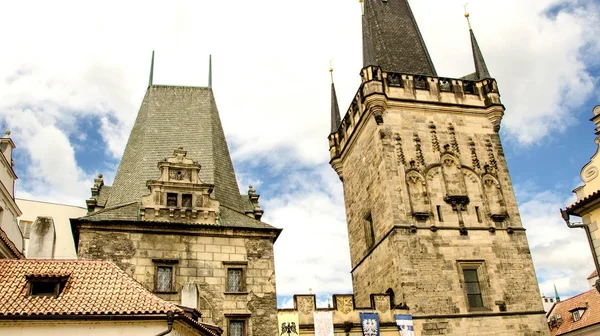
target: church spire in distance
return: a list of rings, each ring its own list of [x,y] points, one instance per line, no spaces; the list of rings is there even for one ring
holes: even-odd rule
[[[363,16],[362,20],[363,32],[363,66],[379,66],[385,71],[433,76],[438,76],[410,7],[408,0],[361,0],[363,7]]]
[[[331,79],[331,134],[337,131],[341,123],[339,106],[338,104],[336,92],[333,77],[333,69],[330,63],[330,70],[329,68]]]
[[[482,53],[475,36],[470,23],[470,18],[469,20],[470,14],[467,12],[465,4],[465,16],[467,20],[469,28],[470,35],[473,55],[476,74],[477,79],[480,80],[488,78],[491,78]]]

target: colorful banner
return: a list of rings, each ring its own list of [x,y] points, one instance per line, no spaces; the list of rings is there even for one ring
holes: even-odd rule
[[[361,324],[363,333],[364,336],[380,336],[380,329],[378,315],[377,313],[360,313]]]
[[[415,336],[413,323],[412,319],[412,315],[396,314],[394,316],[401,336]]]
[[[313,312],[314,320],[315,336],[334,336],[333,317],[332,312]]]
[[[279,333],[280,336],[295,336],[299,335],[299,316],[297,312],[293,312],[280,311],[277,315],[278,315]]]

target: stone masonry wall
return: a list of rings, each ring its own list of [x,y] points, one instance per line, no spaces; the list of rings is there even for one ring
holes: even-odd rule
[[[271,237],[250,236],[194,235],[160,234],[127,232],[114,232],[86,229],[81,231],[79,243],[79,258],[98,258],[111,260],[150,290],[155,290],[156,260],[176,260],[174,267],[174,293],[157,295],[169,301],[180,304],[182,286],[187,283],[195,283],[198,289],[198,308],[202,313],[202,322],[215,324],[224,329],[224,335],[227,335],[228,318],[247,319],[247,336],[273,335],[277,334],[277,305],[276,301],[273,245]],[[244,268],[245,290],[238,293],[226,293],[227,267]]]

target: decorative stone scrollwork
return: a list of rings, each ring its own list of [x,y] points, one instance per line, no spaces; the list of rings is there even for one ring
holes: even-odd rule
[[[396,142],[395,144],[395,148],[396,152],[398,165],[403,164],[401,165],[406,165],[405,155],[404,154],[402,144],[402,139],[398,133],[396,133],[394,137]]]
[[[417,158],[417,165],[418,163],[421,167],[425,167],[426,166],[425,161],[422,150],[421,145],[421,141],[417,133],[414,133],[414,137],[415,147]]]
[[[489,139],[486,139],[486,144],[485,144],[488,155],[488,162],[490,173],[495,174],[497,173],[498,169],[497,162],[494,155],[493,146]]]
[[[336,302],[337,310],[345,314],[346,314],[350,313],[353,309],[353,301],[352,296],[337,296],[336,298]]]
[[[301,313],[305,315],[309,315],[313,310],[314,312],[315,304],[315,299],[313,295],[306,295],[304,296],[299,296],[297,299],[297,305],[298,309]]]
[[[434,151],[440,152],[440,146],[439,141],[437,136],[436,127],[432,120],[429,125],[431,136],[432,142],[432,146]]]
[[[469,138],[469,142],[468,142],[471,154],[472,164],[473,164],[473,168],[480,169],[481,169],[480,162],[477,155],[476,146],[474,140],[471,138]]]
[[[594,179],[598,176],[599,172],[598,168],[594,166],[589,166],[591,167],[588,167],[583,171],[581,175],[583,182],[587,182],[586,183],[593,180]]]
[[[451,139],[451,143],[452,151],[456,154],[460,154],[460,149],[458,145],[455,129],[452,123],[449,123],[449,124],[448,128]]]

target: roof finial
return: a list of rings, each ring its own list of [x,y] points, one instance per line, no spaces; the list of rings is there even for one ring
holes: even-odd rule
[[[361,5],[362,15],[366,14],[365,13],[364,9],[364,5],[363,0],[359,0],[359,2]]]
[[[212,56],[210,53],[209,58],[209,72],[208,77],[209,75],[208,82],[208,87],[211,88],[212,88]]]
[[[333,74],[333,69],[332,65],[333,59],[334,58],[330,59],[330,66],[329,70],[332,84],[334,83]]]
[[[152,52],[151,65],[149,79],[148,87],[152,86],[153,84],[153,77],[154,59],[154,49]]]
[[[557,302],[560,302],[560,298],[556,287],[555,283],[553,283],[554,287],[555,294],[555,298]]]
[[[468,11],[467,10],[468,3],[469,2],[465,3],[464,7],[465,13],[464,15],[467,20],[469,28],[470,29],[471,29],[470,18],[469,20],[470,15]]]

